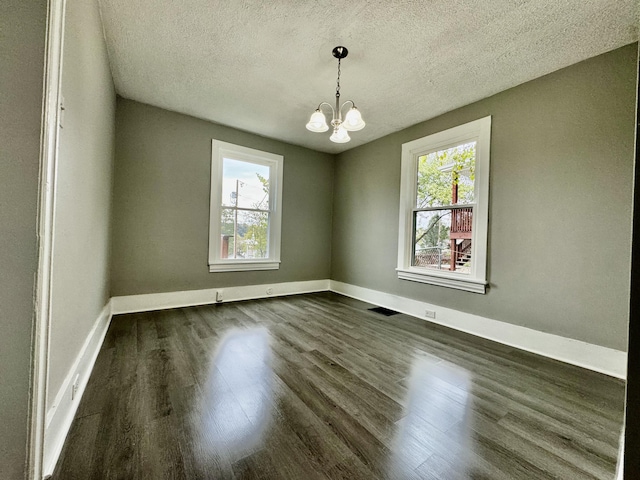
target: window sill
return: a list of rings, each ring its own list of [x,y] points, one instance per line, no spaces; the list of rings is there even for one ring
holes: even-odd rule
[[[399,279],[407,280],[416,282],[457,289],[474,293],[485,294],[487,285],[486,281],[470,278],[465,278],[459,275],[453,274],[443,274],[425,273],[424,271],[415,269],[401,269],[397,269]]]
[[[279,269],[280,261],[240,261],[234,262],[222,262],[213,264],[209,264],[209,272],[221,272],[244,271],[271,270],[275,270]]]

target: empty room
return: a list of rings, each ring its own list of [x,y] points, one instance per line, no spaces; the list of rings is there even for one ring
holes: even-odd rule
[[[638,463],[636,344],[634,197],[638,78],[638,6],[636,0],[339,2],[159,0],[2,1],[1,232],[0,344],[2,353],[0,475],[2,479],[632,479]]]

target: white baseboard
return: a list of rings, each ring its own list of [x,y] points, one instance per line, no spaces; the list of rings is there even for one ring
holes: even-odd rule
[[[43,468],[44,476],[52,474],[70,428],[104,339],[112,317],[110,303],[107,303],[96,320],[62,385],[57,393],[53,404],[46,413]],[[79,376],[78,389],[75,398],[71,401],[73,381],[77,374]]]
[[[235,301],[323,291],[329,290],[370,303],[388,308],[435,323],[537,354],[622,379],[626,378],[627,352],[620,351],[487,318],[383,292],[369,289],[332,280],[316,280],[310,281],[230,287],[113,297],[111,301],[112,315],[183,307],[216,303],[216,297],[219,291],[222,295],[222,302]],[[436,312],[436,319],[424,318],[424,312],[428,309]]]
[[[534,353],[619,378],[626,379],[627,353],[507,323],[383,292],[331,280],[306,281],[218,288],[199,290],[112,297],[100,314],[85,341],[82,348],[56,396],[54,403],[47,413],[44,452],[44,476],[52,474],[81,399],[113,315],[216,303],[217,294],[221,292],[223,302],[235,301],[324,291],[328,290],[478,336]],[[76,375],[80,375],[77,395],[71,400],[72,383]],[[428,309],[436,312],[436,319],[425,318],[423,314]]]
[[[618,456],[616,474],[615,480],[624,480],[624,469],[625,437],[625,432],[626,418],[623,426],[619,441]]]
[[[129,313],[176,308],[216,303],[217,293],[221,292],[223,302],[236,301],[279,296],[325,291],[329,290],[329,279],[321,280],[304,281],[245,286],[225,287],[197,290],[147,294],[112,297],[111,302],[113,315]]]
[[[391,294],[331,280],[330,285],[331,291],[390,309],[504,344],[621,379],[626,379],[627,356],[626,352],[600,346],[511,324]],[[436,312],[436,319],[425,318],[424,314],[427,309]]]

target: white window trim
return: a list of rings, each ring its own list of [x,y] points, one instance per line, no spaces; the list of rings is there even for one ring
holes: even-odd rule
[[[284,156],[232,144],[213,139],[212,144],[210,215],[208,264],[210,272],[250,271],[255,270],[268,270],[279,269],[280,263],[283,170]],[[220,224],[223,172],[223,158],[229,158],[246,161],[270,167],[269,187],[269,207],[270,211],[268,239],[269,245],[268,258],[262,259],[224,259],[220,257],[221,244],[220,239]]]
[[[402,149],[400,205],[399,219],[398,278],[418,282],[463,290],[482,294],[486,293],[486,279],[489,191],[490,140],[491,132],[491,115],[483,118],[403,144]],[[413,233],[413,212],[417,191],[417,167],[418,157],[436,151],[470,141],[476,141],[476,154],[474,196],[475,202],[472,229],[473,233],[472,250],[472,266],[469,274],[432,270],[411,265]]]

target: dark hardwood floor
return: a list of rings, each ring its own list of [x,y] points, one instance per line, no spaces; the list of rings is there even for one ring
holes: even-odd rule
[[[370,305],[333,294],[322,293],[117,316],[113,320],[53,476],[57,479],[339,479],[613,479],[615,471],[618,442],[623,418],[624,382],[451,330],[401,314],[387,317],[367,310]]]

